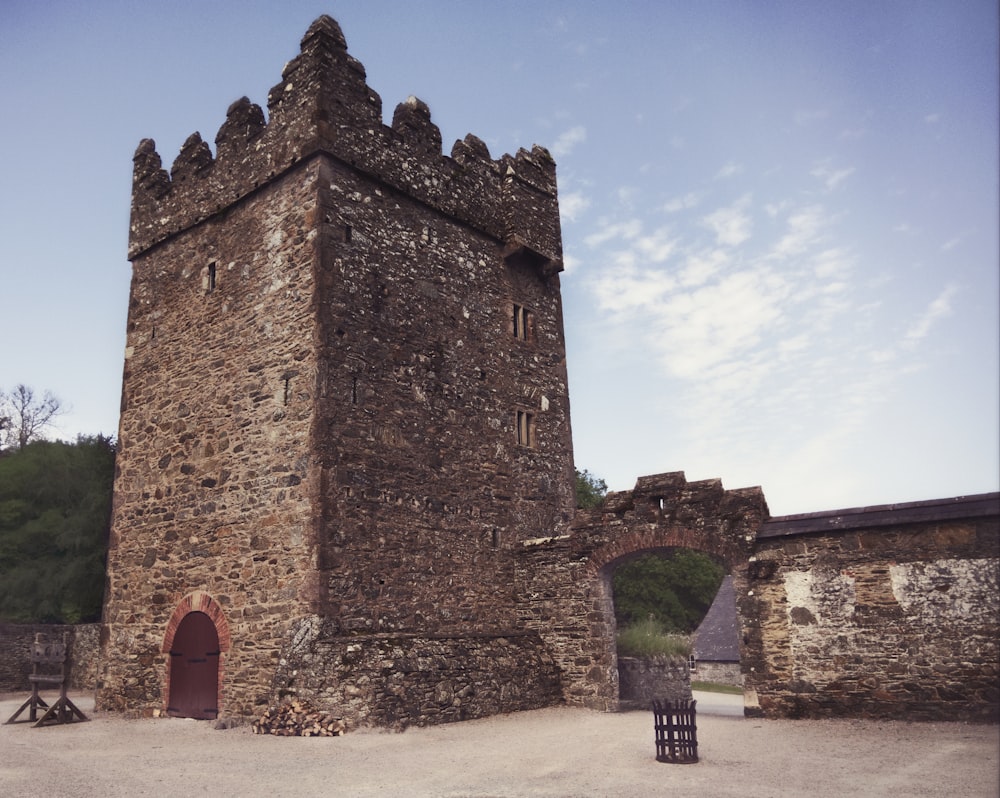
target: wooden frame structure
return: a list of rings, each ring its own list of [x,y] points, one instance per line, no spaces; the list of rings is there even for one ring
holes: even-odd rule
[[[13,724],[25,709],[29,709],[27,721],[19,722],[32,722],[35,728],[53,724],[61,724],[89,720],[86,716],[67,696],[67,692],[71,668],[69,633],[64,632],[62,641],[45,641],[42,633],[37,633],[31,647],[32,673],[27,676],[32,686],[32,694],[5,723]],[[39,694],[40,689],[57,686],[60,690],[60,697],[50,706]],[[43,715],[39,719],[38,708],[45,710]]]

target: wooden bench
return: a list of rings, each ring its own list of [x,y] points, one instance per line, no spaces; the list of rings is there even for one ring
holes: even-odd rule
[[[62,641],[44,641],[42,633],[37,633],[31,647],[32,673],[27,676],[32,688],[32,694],[5,723],[13,724],[25,709],[29,709],[27,722],[32,722],[36,728],[51,724],[71,723],[75,720],[88,721],[88,717],[67,697],[67,692],[71,667],[69,632],[64,632]],[[39,689],[60,687],[60,697],[50,706],[39,694]],[[38,708],[45,710],[42,716],[38,718]]]

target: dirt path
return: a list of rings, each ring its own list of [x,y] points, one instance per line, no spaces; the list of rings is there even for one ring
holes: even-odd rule
[[[252,735],[248,728],[217,731],[208,723],[188,720],[130,720],[94,712],[91,722],[36,730],[26,724],[0,725],[0,794],[63,796],[179,796],[202,795],[265,796],[612,796],[695,795],[723,798],[859,796],[1000,796],[1000,727],[951,723],[929,724],[864,721],[762,721],[721,714],[698,714],[699,764],[663,765],[654,759],[652,712],[606,714],[577,709],[555,708],[397,733],[362,731],[338,738],[277,738]],[[0,697],[0,720],[10,716],[24,696]],[[90,714],[93,701],[73,696],[77,704]]]

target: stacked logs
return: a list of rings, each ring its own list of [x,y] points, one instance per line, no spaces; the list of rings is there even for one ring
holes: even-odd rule
[[[340,736],[346,732],[346,725],[342,719],[334,718],[316,709],[308,702],[295,699],[277,706],[269,707],[263,715],[251,725],[254,734],[267,734],[279,736]]]

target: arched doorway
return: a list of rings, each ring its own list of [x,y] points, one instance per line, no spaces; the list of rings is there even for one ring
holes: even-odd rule
[[[218,714],[220,640],[215,624],[207,614],[199,611],[191,611],[182,618],[175,632],[170,650],[169,690],[167,712],[170,716],[202,719],[215,719]]]

